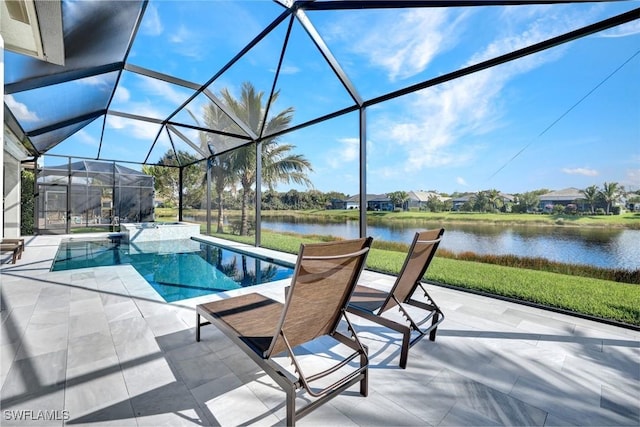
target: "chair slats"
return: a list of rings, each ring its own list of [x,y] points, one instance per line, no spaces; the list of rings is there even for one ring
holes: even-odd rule
[[[361,285],[357,285],[348,306],[347,311],[397,331],[403,334],[403,340],[401,349],[400,366],[406,368],[409,347],[419,340],[424,335],[429,333],[431,341],[435,340],[437,327],[444,319],[444,314],[423,287],[421,281],[435,254],[444,234],[444,229],[435,229],[416,233],[413,240],[400,272],[391,290],[387,292]],[[418,307],[427,312],[427,316],[419,322],[415,321],[402,304]],[[406,322],[401,324],[382,315],[395,306],[399,309]],[[423,293],[422,297],[426,302],[414,298],[418,290]],[[419,326],[429,320],[433,321],[427,329]],[[412,341],[411,336],[412,331],[418,332],[418,337]]]
[[[200,327],[209,323],[214,324],[281,386],[286,391],[287,425],[293,425],[295,421],[328,400],[355,384],[360,382],[360,394],[367,396],[368,360],[366,347],[360,343],[346,315],[346,307],[365,263],[372,238],[363,238],[326,243],[301,245],[295,271],[284,304],[256,293],[224,299],[196,306],[196,340],[200,341]],[[328,336],[353,350],[350,354],[337,360],[332,366],[308,375],[295,354],[295,348],[323,336]],[[304,389],[314,400],[296,411],[295,398],[297,389]],[[294,372],[282,367],[272,357],[285,353],[294,365]],[[342,319],[347,322],[350,337],[336,330]],[[332,382],[319,388],[311,383],[332,376]],[[359,359],[359,366],[353,368],[350,362]],[[337,381],[334,374],[339,374]]]

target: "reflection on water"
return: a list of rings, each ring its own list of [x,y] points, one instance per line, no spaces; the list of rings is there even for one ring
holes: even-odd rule
[[[548,227],[448,224],[441,247],[456,253],[467,251],[483,254],[503,255],[507,254],[530,257],[540,257],[559,262],[584,264],[607,268],[640,269],[640,230],[566,227]],[[304,234],[332,235],[347,238],[355,238],[359,236],[359,228],[358,221],[349,221],[341,223],[328,223],[320,224],[287,217],[288,218],[262,218],[262,228],[274,231],[286,231]],[[441,227],[440,223],[417,222],[388,224],[374,223],[367,226],[367,234],[378,240],[404,242],[409,243],[413,238],[415,232],[429,228]]]

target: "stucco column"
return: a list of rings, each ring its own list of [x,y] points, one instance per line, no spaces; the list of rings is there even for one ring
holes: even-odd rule
[[[3,124],[3,132],[0,133],[0,147],[3,147],[0,151],[0,187],[4,188],[4,106],[0,110],[0,120]],[[4,99],[4,40],[0,34],[0,94],[2,99]],[[3,193],[3,202],[2,207],[0,210],[0,225],[2,225],[2,231],[0,231],[0,235],[5,238],[4,229],[4,191]]]

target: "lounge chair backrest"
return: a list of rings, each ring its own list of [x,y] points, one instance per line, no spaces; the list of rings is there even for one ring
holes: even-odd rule
[[[440,229],[428,230],[416,233],[413,240],[403,266],[389,295],[379,310],[378,315],[397,305],[393,297],[397,298],[397,301],[404,302],[412,295],[419,281],[422,279],[434,256],[444,233],[444,229]]]
[[[365,238],[327,243],[301,245],[294,275],[287,296],[281,320],[268,351],[269,356],[287,349],[280,332],[283,331],[291,348],[326,334],[332,333],[336,328],[364,266],[372,238]]]

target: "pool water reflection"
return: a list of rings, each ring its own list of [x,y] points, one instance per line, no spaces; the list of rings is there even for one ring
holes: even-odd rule
[[[172,240],[159,242],[123,243],[119,239],[99,240],[74,239],[61,242],[52,267],[52,271],[58,271],[81,268],[131,264],[161,296],[167,303],[214,293],[236,289],[288,278],[293,275],[293,268],[237,252],[211,244],[192,240]]]

